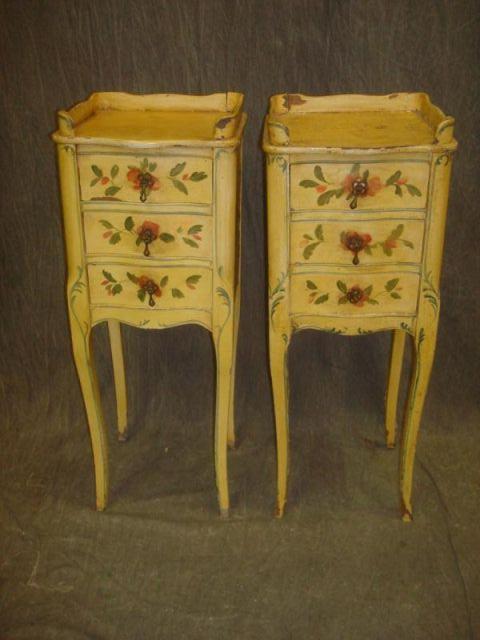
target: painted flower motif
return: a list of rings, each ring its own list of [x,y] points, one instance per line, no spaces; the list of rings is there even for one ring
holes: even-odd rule
[[[158,238],[159,234],[159,225],[151,221],[146,220],[137,229],[138,240],[139,240],[145,244],[144,255],[148,257],[150,255],[149,244],[153,242]]]
[[[363,289],[356,284],[347,291],[346,295],[348,302],[358,307],[362,307],[367,300],[368,302],[369,296],[366,289]]]
[[[133,182],[133,189],[140,191],[140,201],[145,202],[151,191],[160,189],[160,181],[153,174],[158,164],[154,163],[149,163],[147,158],[145,158],[139,167],[129,166],[129,170],[127,173],[127,177],[128,181]]]
[[[162,291],[159,285],[153,280],[147,276],[143,275],[138,278],[138,282],[139,290],[144,292],[144,298],[146,293],[149,297],[148,305],[152,307],[155,306],[155,302],[153,296],[157,297],[161,297]]]
[[[352,261],[354,265],[358,265],[359,263],[358,253],[366,249],[372,240],[371,234],[361,234],[355,231],[343,231],[340,236],[341,242],[344,248],[352,252],[354,256]]]
[[[369,171],[365,170],[361,176],[360,173],[360,166],[358,163],[353,165],[351,172],[343,180],[342,185],[344,192],[347,193],[347,201],[350,201],[350,208],[353,209],[357,207],[357,201],[359,197],[364,198],[368,196],[375,196],[383,186],[381,181],[378,176],[369,177]]]

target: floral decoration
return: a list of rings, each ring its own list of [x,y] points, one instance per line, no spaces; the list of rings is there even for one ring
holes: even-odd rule
[[[329,298],[329,294],[327,293],[322,294],[319,290],[316,284],[311,280],[306,280],[306,287],[309,293],[308,298],[309,303],[313,303],[317,305],[326,302]]]
[[[392,298],[397,299],[401,299],[400,291],[403,289],[399,286],[399,278],[395,278],[385,282],[384,289],[373,295],[373,284],[362,289],[358,284],[348,287],[346,283],[342,281],[337,281],[337,287],[342,294],[338,299],[338,304],[345,304],[349,303],[357,307],[362,307],[366,304],[374,305],[379,304],[378,298],[383,295],[388,295]]]
[[[202,240],[202,236],[203,224],[194,224],[185,229],[181,226],[178,227],[175,234],[161,230],[160,225],[155,222],[149,220],[145,220],[135,229],[135,223],[131,215],[124,219],[123,229],[115,226],[108,220],[103,219],[99,221],[106,230],[102,235],[108,240],[110,244],[116,244],[120,242],[124,234],[129,234],[136,237],[135,242],[138,247],[144,242],[145,247],[143,252],[146,257],[150,256],[150,250],[149,245],[158,240],[165,243],[171,243],[180,238],[184,243],[193,248],[199,248],[199,244]]]
[[[169,275],[162,276],[158,282],[149,276],[143,274],[139,276],[130,272],[126,272],[127,279],[121,280],[117,280],[110,272],[103,270],[102,272],[104,279],[101,283],[110,295],[114,296],[122,293],[124,284],[130,282],[134,284],[137,288],[137,297],[142,302],[148,299],[148,306],[153,307],[156,305],[155,298],[160,298],[165,293],[169,280]],[[185,285],[188,289],[195,290],[198,283],[202,276],[195,274],[185,278]],[[184,298],[185,295],[181,288],[173,287],[170,291],[172,298]]]
[[[352,261],[354,265],[358,265],[360,261],[358,255],[362,250],[368,255],[372,255],[372,251],[378,247],[382,247],[383,253],[387,256],[392,256],[392,249],[397,248],[400,243],[412,249],[415,247],[412,242],[401,237],[404,231],[404,224],[399,224],[396,228],[392,230],[385,240],[376,242],[372,244],[372,236],[367,233],[361,233],[352,230],[344,231],[340,234],[340,241],[344,249],[352,252],[354,256]]]
[[[118,199],[113,197],[121,190],[122,186],[119,186],[115,181],[119,172],[119,166],[115,163],[110,169],[109,175],[104,174],[103,169],[96,165],[91,165],[91,169],[94,175],[94,176],[90,183],[90,188],[100,183],[104,188],[104,196],[108,199]]]
[[[368,169],[362,172],[360,163],[355,163],[340,183],[332,184],[327,181],[320,165],[314,165],[314,180],[308,179],[301,180],[299,184],[301,187],[314,189],[318,194],[317,202],[318,206],[327,205],[333,197],[338,198],[345,197],[351,209],[357,208],[358,200],[368,197],[373,197],[384,188],[393,187],[396,195],[402,197],[405,189],[412,196],[421,196],[421,191],[414,185],[408,182],[407,178],[403,176],[400,170],[395,171],[383,184],[379,176],[371,176]]]
[[[322,225],[320,224],[315,227],[313,236],[307,233],[303,234],[303,239],[300,243],[300,247],[303,247],[303,256],[305,260],[308,260],[312,255],[315,250],[321,242],[324,242],[323,229]]]

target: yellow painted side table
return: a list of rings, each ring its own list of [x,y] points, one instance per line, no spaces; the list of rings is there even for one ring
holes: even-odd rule
[[[241,142],[246,116],[243,112],[243,94],[223,93],[201,96],[162,94],[141,96],[121,93],[98,93],[67,111],[58,112],[58,131],[52,136],[57,146],[68,268],[67,296],[74,356],[86,408],[94,459],[97,509],[105,509],[108,495],[108,468],[107,445],[91,346],[91,327],[101,322],[108,322],[115,382],[119,437],[125,440],[127,425],[127,402],[120,322],[150,330],[195,323],[212,332],[217,357],[215,439],[215,468],[221,515],[228,514],[227,443],[234,443],[234,375],[239,306],[239,279]]]
[[[288,459],[288,386],[287,353],[293,331],[312,328],[346,336],[393,329],[393,341],[386,399],[386,437],[389,448],[395,441],[397,399],[406,333],[413,337],[415,355],[403,432],[400,471],[401,512],[405,521],[412,518],[411,492],[416,440],[434,356],[440,303],[439,285],[452,155],[458,145],[453,137],[453,118],[445,116],[424,94],[395,94],[384,96],[353,95],[318,97],[290,94],[273,96],[264,129],[263,146],[267,160],[270,360],[277,434],[278,480],[277,513],[282,516],[286,499]]]

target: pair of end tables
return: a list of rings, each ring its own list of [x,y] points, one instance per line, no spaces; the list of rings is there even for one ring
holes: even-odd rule
[[[403,520],[412,520],[411,490],[416,441],[434,355],[440,303],[439,285],[452,155],[458,145],[453,137],[453,118],[445,116],[424,94],[399,94],[383,96],[354,95],[319,97],[291,94],[273,95],[265,122],[263,142],[267,170],[270,363],[276,424],[278,484],[277,516],[283,515],[286,500],[288,461],[288,347],[294,331],[313,328],[337,334],[356,335],[387,330],[394,331],[386,399],[386,446],[395,444],[397,401],[406,334],[413,337],[415,353],[403,434],[400,468],[400,489]],[[196,323],[212,333],[216,354],[215,470],[221,516],[228,515],[227,445],[234,445],[234,391],[236,347],[239,317],[242,136],[246,121],[242,94],[229,92],[203,96],[164,94],[139,96],[121,93],[96,93],[84,102],[58,114],[58,131],[52,136],[57,145],[68,270],[67,297],[74,356],[86,408],[94,459],[97,509],[104,510],[108,499],[108,468],[107,442],[93,360],[91,333],[94,324],[108,322],[116,393],[119,440],[127,439],[127,401],[120,323],[150,329]]]

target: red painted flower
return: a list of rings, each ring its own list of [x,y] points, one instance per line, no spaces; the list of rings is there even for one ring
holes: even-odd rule
[[[147,276],[139,276],[138,282],[139,288],[143,289],[145,292],[151,296],[154,295],[157,297],[161,297],[162,293],[161,289],[152,279]]]
[[[142,225],[137,228],[137,234],[144,240],[148,237],[150,243],[157,238],[159,233],[159,225],[151,221],[145,220]]]
[[[133,188],[137,190],[141,190],[142,186],[148,188],[148,190],[158,190],[160,187],[160,183],[157,178],[148,172],[142,172],[139,168],[135,167],[129,170],[127,174],[127,179],[131,182],[133,182]]]
[[[355,306],[359,307],[363,307],[364,303],[368,301],[369,297],[368,293],[358,285],[354,285],[347,291],[346,295],[347,301]]]
[[[351,194],[356,197],[360,197],[373,196],[380,191],[383,185],[379,177],[377,175],[370,178],[366,178],[362,177],[358,174],[348,174],[344,179],[342,185],[345,192]]]
[[[351,251],[354,255],[353,264],[357,265],[359,262],[358,253],[363,250],[371,243],[372,239],[371,234],[361,234],[355,231],[343,231],[340,236],[341,242],[344,249]]]

